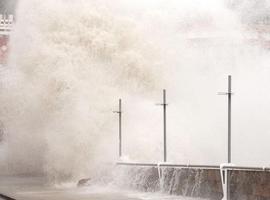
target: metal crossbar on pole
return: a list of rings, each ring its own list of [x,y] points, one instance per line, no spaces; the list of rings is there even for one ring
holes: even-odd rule
[[[119,158],[123,157],[122,156],[122,101],[123,100],[119,99],[119,106],[118,111],[114,111],[114,113],[117,113],[119,117],[119,128],[118,126],[119,130]]]
[[[161,104],[157,104],[163,106],[163,161],[166,162],[167,162],[167,130],[166,113],[166,109],[168,105],[166,102],[166,91],[164,88],[163,93],[163,103]]]

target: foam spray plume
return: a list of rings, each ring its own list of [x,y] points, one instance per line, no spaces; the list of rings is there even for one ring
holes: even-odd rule
[[[1,118],[8,136],[8,168],[11,173],[45,174],[52,179],[59,180],[75,179],[90,176],[107,163],[114,163],[117,159],[117,119],[111,112],[117,105],[118,98],[122,97],[125,103],[124,136],[124,143],[125,154],[140,161],[161,161],[162,128],[160,108],[154,106],[160,99],[160,91],[166,87],[170,93],[170,102],[168,128],[170,134],[168,156],[171,162],[222,163],[225,157],[226,125],[225,101],[216,96],[216,92],[225,88],[224,79],[228,73],[233,73],[242,83],[236,81],[235,86],[241,95],[235,103],[240,114],[245,107],[241,102],[247,98],[248,93],[242,86],[249,81],[254,70],[255,60],[260,60],[260,66],[266,73],[257,72],[258,80],[266,81],[268,53],[260,47],[247,44],[242,25],[236,15],[225,6],[223,1],[183,1],[119,1],[93,0],[89,1],[35,0],[20,0],[17,11],[17,20],[11,38],[11,50],[8,66],[2,76],[1,101]],[[235,129],[240,133],[248,132],[246,125]],[[241,115],[235,116],[240,124],[247,120]],[[217,138],[215,142],[211,141],[213,137]]]
[[[21,1],[18,7],[17,22],[12,38],[12,54],[4,88],[6,94],[3,99],[5,116],[3,120],[9,135],[9,157],[11,158],[9,167],[12,171],[22,173],[47,173],[51,176],[58,178],[79,177],[81,172],[84,176],[95,167],[93,163],[103,160],[111,156],[116,159],[114,150],[110,155],[111,145],[116,144],[112,131],[113,124],[111,111],[120,93],[127,93],[137,91],[146,92],[156,87],[155,78],[150,72],[156,67],[150,62],[152,55],[147,55],[147,44],[143,44],[135,29],[132,21],[114,17],[104,8],[95,8],[95,2],[87,3],[83,1],[75,2],[50,1],[42,3],[38,1]],[[36,10],[27,14],[26,10]],[[99,149],[103,151],[99,155]]]

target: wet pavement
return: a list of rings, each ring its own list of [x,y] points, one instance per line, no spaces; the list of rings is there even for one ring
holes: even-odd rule
[[[0,193],[15,199],[18,200],[82,200],[165,200],[194,200],[194,199],[172,196],[165,195],[156,193],[143,193],[127,191],[120,190],[112,187],[107,187],[95,186],[78,188],[73,184],[69,184],[58,186],[53,186],[47,185],[45,179],[41,177],[26,177],[22,176],[18,177],[4,176],[0,176]],[[3,198],[0,197],[0,199],[5,199]]]

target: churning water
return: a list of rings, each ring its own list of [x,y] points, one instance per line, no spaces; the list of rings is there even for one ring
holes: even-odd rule
[[[256,32],[242,23],[241,18],[247,7],[234,11],[222,0],[182,0],[147,0],[117,0],[113,1],[107,0],[20,0],[17,9],[16,23],[11,36],[11,47],[8,66],[3,67],[1,75],[0,114],[5,132],[5,147],[1,146],[1,167],[12,173],[42,174],[55,181],[75,180],[102,173],[117,160],[117,117],[111,112],[117,108],[118,97],[122,98],[124,103],[123,140],[125,159],[153,162],[160,161],[162,156],[162,115],[160,107],[154,105],[161,101],[161,92],[164,87],[168,90],[168,161],[180,163],[219,164],[224,162],[226,154],[226,99],[215,94],[226,89],[226,75],[233,74],[233,90],[237,93],[234,97],[233,109],[233,158],[234,162],[251,165],[267,164],[268,157],[263,153],[270,150],[267,140],[270,130],[267,123],[269,108],[269,51],[257,42],[260,38]]]
[[[26,200],[78,200],[76,199],[85,200],[143,200],[192,200],[195,198],[188,198],[164,195],[165,194],[141,193],[132,191],[124,190],[120,190],[114,187],[110,186],[93,186],[85,188],[77,188],[69,184],[64,185],[55,187],[48,186],[44,181],[44,178],[40,177],[7,177],[1,176],[0,183],[0,191],[6,195],[17,199]]]

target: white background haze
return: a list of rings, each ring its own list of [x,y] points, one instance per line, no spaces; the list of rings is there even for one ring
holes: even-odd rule
[[[117,116],[111,112],[117,108],[119,96],[123,99],[124,118],[123,125],[123,149],[125,156],[132,160],[152,162],[162,161],[162,108],[154,105],[162,100],[162,89],[166,87],[168,94],[168,161],[176,163],[217,164],[226,162],[227,120],[226,97],[218,96],[217,92],[227,90],[227,75],[231,74],[233,78],[233,95],[232,155],[233,163],[244,165],[269,166],[270,103],[270,53],[264,46],[249,42],[259,37],[243,23],[243,17],[252,5],[242,4],[234,11],[223,0],[186,0],[182,1],[176,0],[167,1],[163,0],[87,0],[45,0],[20,0],[17,7],[16,22],[11,38],[11,46],[9,62],[1,78],[0,115],[7,134],[8,150],[5,150],[9,171],[16,173],[44,173],[53,178],[59,179],[86,177],[108,163],[114,163],[117,159],[118,143]]]

